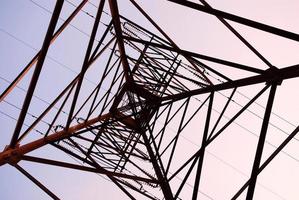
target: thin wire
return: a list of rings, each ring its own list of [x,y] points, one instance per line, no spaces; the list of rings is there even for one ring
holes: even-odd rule
[[[50,105],[50,103],[45,100],[34,94],[33,97],[39,100],[48,105]],[[17,85],[16,84],[16,88],[17,88],[26,93],[28,91],[23,88]],[[0,80],[1,79],[10,84],[11,82],[4,78],[0,76]],[[62,113],[67,114],[68,114],[68,113],[62,110]],[[58,110],[58,108],[54,106],[54,108]]]
[[[23,40],[17,37],[11,33],[6,30],[2,28],[0,28],[0,31],[4,33],[14,39],[18,41],[24,45],[36,51],[37,53],[39,50]],[[78,75],[78,72],[69,67],[52,57],[48,55],[45,57],[51,60],[62,67],[63,67],[69,71],[77,75]],[[84,78],[85,80],[95,85],[96,85],[96,83],[89,79],[85,77]],[[3,76],[2,79],[4,80]],[[7,83],[8,82],[6,78]]]
[[[82,9],[80,11],[84,13],[88,16],[94,19],[95,19],[95,16],[86,11]],[[68,0],[65,0],[65,1],[74,7],[77,8],[78,6]],[[88,3],[98,9],[98,7],[92,3],[88,1]],[[107,14],[105,15],[112,16],[108,14],[109,13],[103,10],[102,13]],[[107,26],[107,25],[100,21],[100,23],[101,23]]]
[[[98,7],[93,3],[89,1],[88,0],[88,4],[89,4],[98,9]],[[107,15],[111,17],[111,15],[107,12],[104,10],[102,12]]]
[[[248,175],[231,164],[222,159],[213,153],[209,151],[206,148],[206,152],[211,155],[219,161],[225,165],[226,165],[235,171],[244,176],[248,177]],[[274,191],[266,186],[258,182],[258,184],[273,194],[281,198],[282,199],[286,199],[283,197],[279,194]],[[182,138],[188,142],[198,147],[202,147],[201,146],[183,135],[181,135]],[[177,132],[170,127],[167,127],[165,128],[169,130],[174,133]],[[255,135],[254,133],[253,133],[249,130],[242,126],[237,123],[236,124],[242,128],[246,129],[245,130],[250,132]],[[295,158],[290,155],[288,155],[296,161],[299,162],[299,160]],[[271,146],[275,146],[273,145],[271,144]],[[160,123],[162,122],[157,121]],[[215,111],[214,108],[213,110]],[[267,140],[266,142],[268,143]],[[283,150],[282,152],[284,152]],[[191,185],[190,183],[189,185]]]
[[[11,115],[8,114],[0,110],[0,113],[5,116],[13,120],[17,121],[17,119]],[[44,133],[43,133],[37,129],[35,128],[33,128],[33,130],[42,135],[44,135]],[[24,126],[29,127],[29,125],[25,123],[23,123]]]
[[[280,119],[285,122],[294,127],[296,127],[296,125],[291,122],[287,120],[281,116],[273,112],[270,113],[272,114]],[[238,91],[236,92],[247,99],[251,99],[249,97],[242,93]],[[266,109],[265,106],[264,106],[257,102],[254,103],[259,106],[265,110]]]
[[[4,29],[0,28],[0,31],[6,34],[14,39],[18,41],[24,45],[36,51],[36,52],[39,50],[28,43],[21,39],[15,36],[9,32]],[[78,72],[69,67],[61,62],[52,57],[48,55],[46,57],[54,62],[60,66],[77,75],[78,75]],[[93,81],[85,77],[84,78],[85,80],[96,86],[98,84]],[[12,82],[8,80],[3,77],[0,76],[0,80],[1,79],[8,83],[10,83]],[[44,102],[48,104],[50,104],[50,103],[44,100],[37,96],[35,96],[35,97]],[[27,92],[28,91],[18,86],[17,87],[25,92]],[[104,90],[104,91],[108,91],[108,90],[102,87],[100,88]]]
[[[259,135],[258,135],[252,131],[235,121],[233,123],[235,124],[244,130],[253,135],[257,137],[259,137]],[[281,152],[289,157],[299,163],[299,159],[284,151],[281,151]],[[276,148],[279,148],[275,145],[266,140],[265,143],[266,143],[274,148],[278,149]],[[232,119],[224,114],[223,117],[227,119],[227,120],[231,120]],[[213,111],[219,114],[220,114],[220,112],[214,108],[213,107]],[[197,99],[198,101],[202,102],[201,100]],[[207,106],[206,103],[205,106]]]
[[[198,194],[202,194],[203,195],[209,199],[214,200],[214,198],[213,198],[204,192],[199,189],[198,192]],[[194,185],[191,184],[186,181],[185,184],[186,182],[186,186],[187,184],[190,188],[194,188]],[[175,176],[175,178],[181,181],[182,183],[183,181],[184,180],[180,177],[179,176]],[[173,173],[169,171],[169,174],[171,174]]]
[[[279,127],[274,124],[270,121],[271,122],[267,123],[276,129],[289,136],[289,133],[285,131]],[[258,118],[262,120],[263,120],[263,117],[262,117],[248,108],[247,110],[246,108],[246,111],[252,114]],[[236,101],[232,99],[232,102],[239,106],[239,107],[243,108],[243,105],[242,105]],[[229,97],[220,92],[216,92],[227,98],[229,98]],[[298,140],[295,136],[293,139],[299,142],[299,138]],[[289,123],[289,124],[293,125],[290,123]]]
[[[40,4],[32,0],[27,0],[29,1],[43,10],[50,14],[53,14],[53,12]],[[90,34],[87,33],[81,29],[71,23],[69,25],[86,36],[90,38],[91,37]],[[60,20],[64,22],[67,21],[61,17],[59,17]],[[100,23],[106,26],[109,26],[103,22],[100,21]],[[96,37],[94,40],[98,42],[99,42],[99,41]],[[82,10],[82,9],[80,11],[84,12]],[[87,16],[91,16],[93,15],[89,15]],[[85,14],[88,13],[87,11]]]
[[[22,109],[14,104],[6,100],[4,100],[2,101],[9,105],[21,111]],[[26,115],[28,115],[32,117],[33,118],[37,119],[38,117],[28,111],[27,113],[26,111]],[[51,126],[51,124],[42,119],[40,121],[49,126]]]
[[[294,127],[296,127],[295,125],[281,116],[273,112],[270,113],[274,115],[277,117],[281,120],[285,122]],[[269,122],[269,125],[273,127],[288,136],[289,136],[289,133],[285,131],[281,128],[277,126],[271,122]],[[263,119],[263,117],[262,117],[248,108],[248,109],[245,110],[247,111],[260,119],[264,120]],[[236,100],[232,99],[231,101],[240,107],[242,108],[245,107],[236,101]],[[213,76],[208,73],[205,73],[209,76],[221,82],[222,83],[224,83],[225,82]],[[244,94],[238,91],[236,92],[250,101],[250,98]],[[254,103],[265,110],[265,107],[255,101]],[[223,96],[229,99],[229,97],[218,91],[216,92]],[[299,142],[299,139],[298,139],[295,137],[292,138],[298,142]]]
[[[294,127],[295,127],[297,126],[293,123],[289,121],[283,117],[273,112],[270,113],[274,115],[283,121]],[[222,80],[213,76],[209,73],[206,71],[204,71],[204,73],[216,80],[222,83],[224,83],[226,82]],[[238,91],[235,91],[239,94],[249,100],[250,100],[250,98],[244,94]],[[264,106],[259,103],[255,101],[254,104],[255,104],[264,109],[264,110],[266,109],[265,106]]]
[[[37,49],[28,43],[21,39],[15,36],[9,32],[4,29],[0,28],[0,31],[6,34],[17,41],[30,48],[36,51],[38,51]],[[71,72],[77,75],[79,73],[73,70],[69,67],[55,59],[54,58],[47,55],[46,57],[58,64],[60,66],[67,69]],[[48,105],[50,105],[50,102],[49,102],[34,94],[33,93],[33,97],[34,97],[39,100],[43,102]],[[96,86],[97,84],[89,79],[85,77],[84,78],[85,80]],[[12,82],[5,78],[1,76],[0,75],[0,79],[1,79],[10,84]],[[26,93],[28,91],[23,88],[17,85],[16,87]],[[61,112],[67,115],[69,113],[63,110]],[[108,90],[105,88],[101,87],[101,89],[107,92]],[[57,111],[59,108],[58,109],[55,105],[54,107]],[[115,94],[111,92],[109,92],[112,94]]]

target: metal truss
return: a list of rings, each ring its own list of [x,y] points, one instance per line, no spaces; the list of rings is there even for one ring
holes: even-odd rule
[[[284,147],[292,140],[299,130],[298,126],[263,163],[261,159],[276,89],[286,79],[299,77],[299,65],[282,68],[275,67],[229,24],[228,20],[299,42],[299,35],[212,8],[206,1],[200,0],[201,4],[188,1],[169,0],[173,3],[215,16],[260,59],[268,66],[266,70],[181,49],[134,0],[129,1],[156,29],[157,34],[140,26],[119,13],[117,0],[99,0],[96,16],[80,73],[67,85],[46,109],[24,130],[24,123],[48,49],[75,17],[88,1],[83,0],[63,24],[55,30],[64,1],[57,0],[55,8],[41,49],[1,95],[2,102],[32,67],[34,70],[26,96],[10,142],[0,154],[0,165],[9,164],[17,169],[53,199],[60,199],[56,195],[19,165],[20,161],[44,164],[105,175],[131,199],[137,199],[136,194],[146,199],[179,199],[188,181],[193,183],[191,198],[197,200],[203,169],[203,165],[207,147],[215,141],[241,115],[262,95],[268,91],[268,96],[255,156],[250,177],[231,199],[236,199],[247,189],[247,200],[253,199],[256,184],[258,176]],[[265,83],[264,87],[228,120],[223,122],[224,115],[229,109],[238,88]],[[202,127],[192,131],[201,138],[201,146],[183,159],[179,155],[185,148],[180,142],[181,136],[191,123],[199,119]],[[46,145],[50,145],[78,160],[83,165],[27,155]],[[79,96],[83,92],[84,77],[91,68],[100,68],[101,72],[97,84],[86,98]],[[218,64],[225,68],[244,71],[248,76],[236,79],[230,74],[221,73],[205,61]],[[22,143],[45,118],[52,120],[47,127],[41,128],[42,136],[26,143]],[[213,108],[218,104],[217,97],[224,90],[229,92],[216,120],[211,119]],[[102,32],[98,31],[105,3],[109,4],[111,21]],[[174,180],[179,174],[182,179],[179,184]],[[101,41],[95,41],[95,36],[101,34]],[[170,128],[175,132],[169,133]],[[101,89],[105,85],[107,90]],[[101,60],[100,64],[96,61]]]

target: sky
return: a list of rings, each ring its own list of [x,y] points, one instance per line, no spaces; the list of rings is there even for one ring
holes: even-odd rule
[[[250,175],[261,123],[268,91],[252,106],[219,138],[211,145],[207,149],[203,170],[204,175],[201,182],[199,199],[230,199]],[[255,67],[264,70],[268,67],[259,59],[213,16],[180,6],[164,0],[156,0],[150,1],[141,0],[137,1],[175,42],[180,48]],[[55,2],[54,0],[1,0],[0,5],[0,92],[4,91],[9,82],[13,80],[41,47],[47,28]],[[50,48],[29,111],[34,116],[47,106],[72,78],[80,71],[92,26],[93,18],[81,11],[78,16]],[[97,175],[25,162],[20,162],[21,165],[63,199],[123,199],[127,198],[114,184],[102,177]],[[259,176],[254,199],[282,199],[293,200],[298,199],[297,183],[299,179],[299,158],[298,139],[289,144]],[[214,8],[294,32],[299,34],[298,16],[299,2],[294,0],[280,1],[276,0],[250,1],[241,1],[235,0],[219,1],[209,0],[208,3]],[[298,106],[299,96],[296,90],[299,83],[297,79],[291,79],[285,81],[278,87],[271,117],[269,128],[262,160],[265,160],[298,124]],[[229,23],[269,60],[274,66],[281,68],[298,64],[299,58],[296,53],[299,49],[299,43],[232,22]],[[51,199],[15,169],[6,165],[0,168],[0,199],[14,200],[21,199]],[[9,142],[15,126],[15,120],[18,115],[32,71],[27,75],[0,105],[0,148],[4,149]],[[189,154],[185,152],[190,149],[190,154],[200,147],[201,141],[201,134],[195,134],[203,128],[203,117],[193,121],[185,131],[179,145],[175,160],[184,160]],[[120,13],[158,34],[156,30],[138,12],[128,0],[118,1]],[[227,118],[231,117],[240,107],[237,103],[243,105],[262,88],[263,83],[255,86],[240,88],[235,98],[236,102],[229,110]],[[52,147],[44,147],[29,154],[72,162],[72,158],[68,157]],[[253,75],[205,61],[217,70],[235,79]],[[212,123],[216,120],[225,99],[223,95],[228,96],[231,91],[224,91],[215,96],[217,104],[212,113]],[[99,77],[92,75],[99,71],[95,68],[89,72],[85,81],[84,89],[89,92]],[[65,20],[74,8],[69,2],[65,2],[60,18]],[[190,180],[182,194],[181,199],[188,199],[194,182]],[[83,9],[95,17],[96,8],[91,4],[87,4]],[[173,136],[176,126],[167,129],[169,139]],[[40,137],[38,133],[33,131],[27,141]],[[107,24],[110,17],[103,15],[102,22]],[[29,124],[34,119],[28,115],[25,122]],[[191,101],[194,108],[200,104],[195,101]],[[70,0],[73,4],[77,5],[79,0]],[[103,31],[105,27],[101,23],[99,32]],[[180,176],[174,184],[179,184]],[[106,2],[105,11],[109,10]],[[238,199],[245,199],[244,194]],[[96,0],[90,2],[97,5]],[[44,124],[38,128],[43,129]],[[88,94],[82,94],[82,98]],[[61,19],[58,24],[62,23]]]

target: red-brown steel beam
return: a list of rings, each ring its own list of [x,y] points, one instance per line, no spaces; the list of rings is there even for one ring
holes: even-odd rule
[[[112,114],[113,113],[108,113],[94,118],[84,122],[73,126],[66,130],[65,129],[54,133],[48,136],[42,138],[23,145],[12,148],[8,146],[4,151],[0,153],[0,166],[9,163],[17,163],[20,159],[20,157],[30,152],[46,145],[52,142],[59,141],[68,137],[70,137],[76,132],[88,127],[92,126],[92,125],[102,121],[108,120],[112,118],[117,121],[123,124],[129,128],[135,130],[137,130],[137,126],[134,120],[130,117],[123,114],[117,110],[117,111]]]
[[[83,123],[80,123],[71,127],[66,131],[67,130],[62,130],[54,133],[50,135],[23,145],[13,148],[7,147],[4,151],[0,153],[0,166],[11,162],[18,162],[20,158],[20,156],[22,156],[32,151],[44,146],[49,143],[52,142],[58,141],[71,136],[75,132],[85,128],[96,123],[112,117],[113,116],[109,113],[89,120]]]

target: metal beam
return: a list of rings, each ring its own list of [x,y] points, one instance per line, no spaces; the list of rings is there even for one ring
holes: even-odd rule
[[[203,163],[205,152],[205,148],[206,146],[209,129],[210,120],[211,116],[213,101],[214,95],[213,91],[210,96],[209,104],[206,119],[205,126],[203,135],[202,140],[201,151],[199,155],[199,158],[198,165],[195,178],[195,182],[193,191],[192,200],[196,200],[197,198],[201,174]]]
[[[24,169],[20,166],[16,164],[16,165],[13,166],[24,175],[35,184],[46,193],[53,199],[55,200],[59,200],[61,198],[59,198],[52,192],[40,182],[30,174]]]
[[[105,2],[105,0],[101,0],[98,7],[97,13],[93,26],[92,31],[87,48],[82,66],[81,71],[79,75],[78,82],[75,91],[69,114],[66,125],[66,129],[68,129],[72,121],[73,117],[74,110],[77,102],[77,98],[78,98],[85,73],[87,70],[89,65],[90,59],[92,54],[91,54],[94,42],[98,28],[100,20]]]
[[[268,165],[282,150],[297,134],[299,131],[299,126],[297,126],[294,130],[279,146],[268,158],[259,168],[257,172],[257,175],[259,175]],[[236,200],[239,196],[248,186],[251,183],[252,179],[250,178],[241,188],[234,196],[232,199],[232,200]]]
[[[192,63],[197,62],[191,57],[193,57],[216,63],[244,70],[255,73],[259,73],[260,74],[264,72],[264,70],[263,70],[249,66],[243,65],[244,64],[235,63],[230,61],[224,60],[217,58],[201,54],[185,50],[172,47],[161,44],[156,43],[139,39],[137,38],[125,36],[123,36],[124,39],[135,42],[140,43],[151,46],[166,50],[167,50],[182,54],[183,55],[189,56],[189,60],[191,60],[194,62]]]
[[[267,65],[271,68],[277,68],[271,64],[267,59],[248,42],[240,33],[236,30],[224,19],[222,17],[216,16],[220,21],[221,22],[241,41],[254,53]],[[200,0],[201,3],[207,7],[214,9],[204,0]]]
[[[40,55],[31,80],[25,99],[23,103],[22,109],[19,116],[13,135],[11,139],[10,146],[13,148],[16,144],[26,116],[35,88],[42,68],[47,52],[51,42],[56,25],[58,21],[59,16],[62,9],[63,4],[64,0],[57,0],[52,17],[42,46]]]
[[[130,175],[122,173],[112,172],[111,172],[107,170],[95,169],[97,168],[83,166],[70,163],[63,162],[54,160],[50,160],[48,159],[35,157],[29,156],[22,156],[22,158],[21,159],[25,161],[35,162],[35,163],[51,165],[61,167],[78,170],[89,172],[97,173],[102,174],[114,176],[122,178],[130,179],[138,181],[142,181],[148,183],[157,183],[157,180],[154,180],[137,176]]]
[[[48,136],[20,146],[18,146],[15,148],[7,148],[2,152],[0,154],[0,166],[5,164],[11,162],[11,159],[14,160],[14,157],[20,157],[17,160],[23,155],[37,149],[50,143],[53,142],[61,140],[70,136],[77,131],[78,131],[98,122],[102,121],[108,118],[113,117],[109,113],[89,120],[83,123],[80,123],[74,126],[70,127],[67,131],[65,130],[59,131]]]
[[[226,19],[245,25],[264,31],[283,37],[287,38],[292,40],[299,41],[299,36],[298,34],[271,26],[258,22],[248,19],[235,15],[225,12],[211,8],[186,0],[185,1],[177,0],[168,0],[168,1],[185,6],[190,8],[210,14]]]
[[[212,86],[206,86],[208,87],[193,90],[184,92],[177,94],[171,95],[164,97],[161,98],[162,101],[175,101],[186,98],[190,96],[192,96],[207,93],[214,91],[218,91],[233,88],[252,85],[255,84],[271,82],[277,81],[279,82],[288,79],[294,78],[299,76],[299,65],[295,65],[293,66],[292,66],[276,70],[269,70],[265,71],[265,73],[261,75],[253,76],[228,82],[223,83]]]
[[[122,65],[123,67],[126,80],[127,81],[131,81],[132,77],[131,76],[131,72],[127,58],[124,43],[122,36],[122,32],[120,19],[117,2],[116,0],[109,0],[109,2],[112,18],[116,36],[117,38],[119,50],[121,58]]]
[[[266,135],[270,118],[271,113],[275,95],[277,85],[275,82],[271,87],[265,112],[263,121],[261,131],[259,138],[258,144],[255,157],[251,175],[251,182],[250,182],[247,194],[246,200],[251,200],[253,199],[254,191],[257,179],[258,170],[259,170],[260,163],[262,156],[264,145],[266,139]]]

